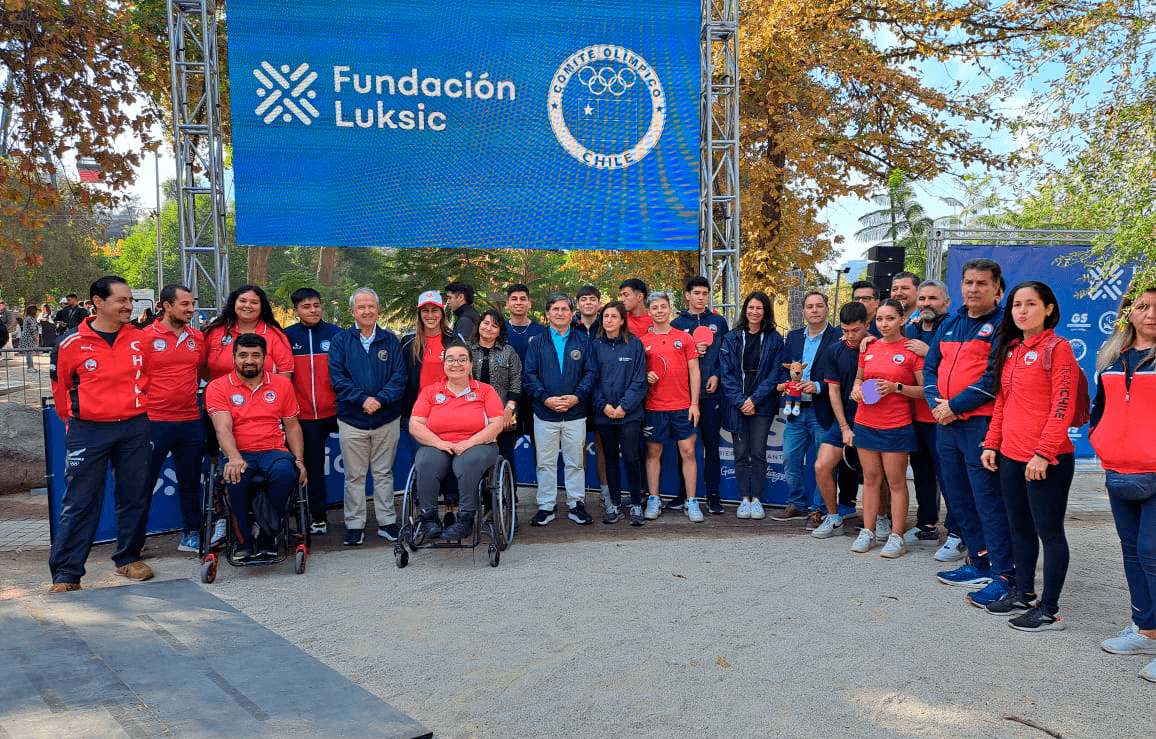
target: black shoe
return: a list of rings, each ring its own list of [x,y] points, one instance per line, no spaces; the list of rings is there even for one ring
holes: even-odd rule
[[[583,525],[591,524],[593,521],[592,517],[586,512],[583,502],[579,501],[573,506],[569,508],[568,518],[578,524]]]
[[[1051,615],[1045,613],[1041,607],[1034,607],[1022,614],[1009,620],[1009,627],[1019,630],[1026,631],[1064,630],[1065,625],[1057,614]]]
[[[640,506],[631,506],[629,517],[631,526],[641,526],[645,525],[645,520],[642,507]]]
[[[444,516],[443,521],[443,526],[447,529],[453,525],[456,519],[454,511],[450,510],[447,510]]]
[[[550,510],[538,510],[531,521],[531,526],[544,526],[555,520],[557,508],[556,506]]]
[[[396,542],[398,538],[399,528],[396,523],[392,523],[385,526],[380,526],[377,531],[377,535],[391,542]]]
[[[1024,594],[1013,588],[1007,595],[989,604],[985,607],[988,612],[994,614],[1001,615],[1030,610],[1034,605],[1036,598],[1036,594],[1032,593]]]
[[[443,530],[438,517],[437,508],[422,511],[419,524],[421,535],[427,540],[435,540],[442,536]]]
[[[349,529],[346,537],[344,541],[344,546],[359,546],[363,545],[365,540],[364,533],[364,529]]]
[[[716,494],[712,495],[708,494],[706,498],[707,504],[707,513],[714,515],[722,515],[726,512],[721,503],[720,495]]]
[[[667,510],[672,510],[679,511],[685,509],[686,500],[686,496],[678,496],[665,503],[662,507]]]
[[[263,535],[257,537],[256,557],[261,558],[272,558],[277,556],[277,552],[276,541],[274,537],[267,537]]]
[[[619,506],[613,506],[608,508],[601,521],[605,524],[613,524],[620,520],[621,515]]]
[[[460,511],[454,523],[446,528],[442,533],[442,538],[446,540],[452,540],[459,541],[465,539],[471,538],[473,532],[474,516],[474,512],[464,511]]]

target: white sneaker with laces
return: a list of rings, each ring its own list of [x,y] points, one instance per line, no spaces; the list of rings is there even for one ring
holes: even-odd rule
[[[964,551],[965,547],[960,536],[953,534],[949,534],[944,543],[934,554],[934,560],[942,562],[947,562],[956,561],[964,557]]]
[[[885,558],[895,559],[901,556],[907,551],[903,537],[895,533],[891,533],[881,551],[881,556]]]
[[[766,516],[764,508],[759,500],[752,500],[749,505],[749,513],[751,519],[762,520]]]
[[[745,500],[740,503],[736,513],[737,518],[743,519],[747,519],[751,518],[751,505],[750,501],[745,501]]]
[[[1150,654],[1156,654],[1156,639],[1151,639],[1139,633],[1137,626],[1133,623],[1123,630],[1115,637],[1103,641],[1101,646],[1104,651],[1114,654],[1127,655]]]
[[[687,500],[685,507],[686,514],[689,520],[694,523],[699,523],[703,521],[704,517],[702,513],[697,498],[691,498]]]
[[[877,519],[875,527],[875,536],[878,541],[887,541],[891,533],[891,524],[890,517],[879,515]]]
[[[659,516],[661,512],[661,501],[658,495],[651,495],[648,498],[644,516],[646,520],[656,520]]]
[[[835,514],[826,514],[821,524],[811,532],[811,536],[818,539],[822,539],[829,538],[834,535],[836,529],[842,528],[843,523],[842,516]]]
[[[866,528],[862,528],[852,546],[851,551],[857,553],[864,553],[870,551],[876,540],[876,536],[872,531]]]

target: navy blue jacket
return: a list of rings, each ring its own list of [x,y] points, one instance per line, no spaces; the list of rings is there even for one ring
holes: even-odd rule
[[[827,324],[821,336],[819,346],[814,358],[810,364],[804,371],[804,378],[819,383],[820,377],[818,370],[819,361],[823,354],[829,347],[838,343],[842,334],[841,330]],[[784,344],[783,364],[795,361],[802,362],[805,340],[808,330],[806,326],[788,332]],[[777,378],[776,384],[790,381],[790,373],[788,369],[780,365]]]
[[[632,336],[628,343],[620,339],[598,338],[593,341],[592,350],[596,373],[593,389],[593,421],[597,424],[618,425],[642,420],[647,389],[645,351],[640,339]],[[623,419],[611,419],[604,414],[605,405],[620,407],[627,413]]]
[[[720,372],[720,356],[723,340],[728,332],[728,325],[724,317],[712,311],[708,308],[701,314],[696,315],[684,310],[670,322],[673,327],[692,334],[695,328],[705,326],[710,327],[714,335],[714,339],[703,356],[699,357],[699,363],[702,386],[700,401],[705,394],[706,385],[711,376],[718,376]]]
[[[595,373],[590,341],[585,335],[570,328],[567,333],[564,349],[564,365],[560,368],[552,337],[549,331],[529,344],[523,371],[523,392],[532,399],[534,414],[545,421],[577,420],[586,417],[586,401],[591,394]],[[544,404],[546,398],[574,394],[580,401],[566,413],[558,413],[547,408]]]
[[[741,431],[741,413],[739,409],[747,399],[744,389],[743,354],[747,332],[745,328],[736,328],[728,333],[724,339],[720,359],[720,380],[723,392],[722,427],[731,432]],[[780,408],[780,396],[776,389],[778,374],[784,355],[784,342],[777,330],[763,334],[762,352],[760,356],[755,390],[750,397],[756,408],[756,416],[775,416]]]
[[[410,410],[403,405],[407,382],[407,373],[400,343],[394,334],[378,326],[367,354],[360,341],[360,329],[355,326],[336,334],[331,341],[329,352],[329,370],[337,401],[337,415],[339,420],[360,429],[380,428]],[[365,413],[362,407],[368,397],[375,397],[383,407],[371,415]]]

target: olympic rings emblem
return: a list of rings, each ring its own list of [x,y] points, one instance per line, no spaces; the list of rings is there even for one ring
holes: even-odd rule
[[[617,68],[606,66],[597,69],[591,65],[587,65],[578,70],[577,75],[579,82],[586,86],[592,95],[601,96],[606,93],[619,97],[635,85],[638,79],[638,74],[630,67]]]

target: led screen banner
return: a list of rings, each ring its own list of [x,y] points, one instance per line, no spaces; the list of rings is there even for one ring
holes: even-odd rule
[[[500,247],[558,249],[698,249],[700,8],[698,0],[586,0],[231,0],[228,7],[228,52],[238,243],[257,246]]]
[[[1095,360],[1100,347],[1111,333],[1121,300],[1131,281],[1134,269],[1131,265],[1106,270],[1087,266],[1077,259],[1068,264],[1065,258],[1087,248],[1068,245],[951,245],[948,254],[947,280],[953,311],[961,305],[961,280],[963,263],[975,258],[991,258],[1000,264],[1009,290],[1019,283],[1029,279],[1041,281],[1050,286],[1056,294],[1061,318],[1055,332],[1070,341],[1075,357],[1088,379],[1091,393],[1095,395]],[[1069,431],[1077,457],[1095,457],[1085,428]]]

